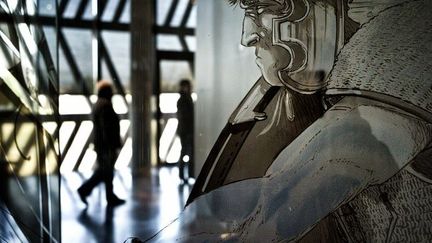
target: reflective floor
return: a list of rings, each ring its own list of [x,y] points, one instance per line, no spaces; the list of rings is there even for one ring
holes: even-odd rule
[[[178,171],[176,167],[169,168],[164,167],[159,170],[154,170],[150,178],[133,178],[129,170],[117,171],[114,181],[114,190],[117,196],[126,200],[126,204],[110,209],[106,206],[104,185],[100,184],[88,198],[88,208],[81,202],[76,191],[85,179],[89,178],[91,173],[81,173],[75,172],[63,175],[61,186],[62,232],[62,242],[124,242],[134,236],[144,240],[150,237],[174,220],[179,214],[183,208],[191,189],[191,185],[182,185],[178,177]]]

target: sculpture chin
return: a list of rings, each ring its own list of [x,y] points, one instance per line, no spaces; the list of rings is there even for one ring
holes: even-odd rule
[[[272,72],[261,72],[263,76],[265,81],[271,85],[274,86],[282,86],[285,84],[283,84],[282,80],[279,79],[278,75]]]
[[[259,59],[256,60],[257,64],[261,71],[261,73],[263,77],[266,82],[273,86],[282,86],[284,85],[281,79],[279,78],[278,71],[274,70],[270,70],[272,69],[268,67],[266,67],[259,62]]]

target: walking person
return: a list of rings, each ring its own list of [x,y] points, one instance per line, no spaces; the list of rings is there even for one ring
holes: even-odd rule
[[[98,167],[90,178],[78,189],[78,193],[82,201],[87,205],[86,197],[90,195],[92,191],[98,184],[102,182],[105,184],[106,198],[108,206],[117,206],[126,202],[116,196],[113,191],[114,166],[117,156],[117,150],[121,148],[119,117],[115,112],[111,100],[113,93],[112,86],[110,82],[103,80],[98,82],[97,86],[98,94],[98,99],[93,108],[92,115],[94,127],[94,147],[97,154],[97,159]]]

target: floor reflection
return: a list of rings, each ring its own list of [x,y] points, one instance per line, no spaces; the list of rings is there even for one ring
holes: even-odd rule
[[[63,175],[61,187],[62,199],[61,203],[62,213],[62,242],[123,242],[131,237],[138,237],[142,239],[147,239],[174,220],[179,214],[184,206],[192,186],[181,184],[178,178],[178,169],[174,167],[168,168],[164,167],[159,170],[152,171],[152,176],[148,178],[132,178],[130,171],[117,171],[114,181],[114,192],[121,198],[126,199],[126,204],[113,208],[107,207],[105,199],[103,184],[99,185],[88,198],[89,205],[87,209],[80,200],[76,191],[83,181],[88,178],[91,174],[75,172]]]

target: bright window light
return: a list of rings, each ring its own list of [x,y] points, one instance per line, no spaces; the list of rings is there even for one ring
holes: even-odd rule
[[[126,139],[125,138],[127,134],[127,132],[130,126],[130,120],[121,120],[120,123],[120,134],[122,139]]]
[[[128,138],[125,143],[123,147],[118,156],[117,160],[115,164],[115,169],[120,170],[122,170],[127,169],[131,161],[132,157],[132,139],[130,138]]]
[[[160,109],[162,113],[176,113],[177,111],[177,102],[180,96],[178,93],[163,93],[161,94],[160,95]]]
[[[69,95],[65,94],[67,95],[60,95],[59,98],[59,111],[60,115],[71,114],[90,114],[91,112],[91,108],[89,103],[88,102],[86,97],[82,95]]]
[[[180,97],[181,96],[177,93],[161,93],[160,96],[160,104],[159,104],[161,112],[164,114],[169,113],[176,113],[177,111],[177,102]],[[192,93],[191,96],[193,101],[196,102],[197,98],[197,94],[196,93]]]
[[[47,132],[52,135],[53,135],[57,127],[57,123],[55,122],[43,122],[42,125]]]
[[[93,123],[90,121],[85,121],[81,123],[81,125],[73,142],[61,165],[60,170],[61,173],[65,173],[72,172],[77,162],[79,155],[84,148],[85,144],[91,133],[93,128]],[[84,164],[87,161],[83,161]]]
[[[127,104],[131,104],[132,100],[132,95],[128,94],[125,95],[126,101],[129,103]]]
[[[114,95],[112,99],[113,107],[116,113],[119,114],[126,114],[128,111],[128,106],[125,102],[124,98],[120,95]]]
[[[93,171],[93,168],[96,162],[97,156],[96,152],[92,149],[87,149],[84,156],[82,160],[82,162],[78,168],[78,171],[84,173]]]
[[[96,103],[98,98],[97,95],[92,95],[89,97],[92,104],[95,104]]]
[[[170,150],[167,156],[166,161],[168,163],[176,163],[179,161],[181,153],[181,147],[182,149],[180,138],[178,137],[176,137],[174,141],[173,145]]]
[[[67,122],[63,122],[60,128],[59,134],[59,138],[60,150],[62,154],[63,154],[65,147],[72,133],[72,132],[76,125],[76,123],[72,121],[65,121]]]
[[[178,121],[176,118],[172,118],[168,120],[164,130],[163,131],[160,139],[159,156],[161,160],[165,161],[167,157],[170,147],[171,144],[176,134],[177,124],[178,126]]]

